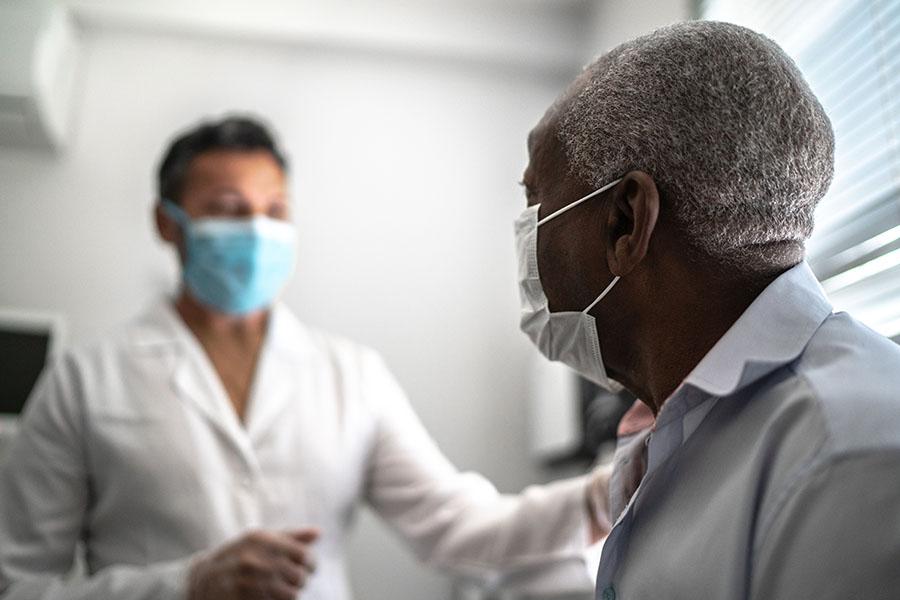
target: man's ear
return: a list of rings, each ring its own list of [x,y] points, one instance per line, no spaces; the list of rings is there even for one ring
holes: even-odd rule
[[[613,275],[624,276],[634,269],[647,255],[650,241],[658,220],[660,204],[658,190],[652,178],[647,173],[640,171],[631,171],[624,176],[622,180],[614,189],[608,215],[606,240],[608,266]]]
[[[181,243],[181,233],[179,225],[164,210],[161,202],[157,202],[154,209],[154,215],[157,231],[161,239],[177,246]]]

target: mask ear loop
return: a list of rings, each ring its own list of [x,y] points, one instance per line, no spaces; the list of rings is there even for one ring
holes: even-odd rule
[[[606,191],[622,181],[622,177],[609,183],[580,199],[539,220],[537,224],[539,226],[589,200]]]
[[[582,311],[583,313],[587,313],[601,300],[606,296],[620,279],[620,276],[615,276],[608,286],[604,290],[587,308]]]
[[[191,225],[191,219],[184,209],[171,200],[163,199],[161,202],[162,210],[171,218],[172,218],[179,227],[181,231],[182,238],[180,247],[186,258],[187,255],[187,249],[189,238],[192,232]]]
[[[537,227],[589,200],[610,189],[622,181],[622,178],[618,178],[578,200],[537,221]],[[607,295],[619,280],[621,276],[615,276],[613,279],[603,291],[582,313],[587,313],[600,301]]]
[[[161,203],[162,207],[166,214],[176,221],[176,222],[184,231],[190,223],[191,219],[182,208],[170,200],[164,199]]]

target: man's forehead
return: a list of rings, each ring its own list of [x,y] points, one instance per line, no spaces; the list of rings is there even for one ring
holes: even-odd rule
[[[230,176],[252,174],[250,175],[271,177],[276,176],[283,176],[283,170],[272,155],[266,151],[217,150],[200,153],[189,162],[188,171],[192,176]]]
[[[558,136],[559,126],[559,114],[554,111],[549,111],[531,131],[528,136],[528,146],[530,161],[535,166],[539,165],[557,167],[558,161],[564,159],[562,143]]]
[[[533,153],[546,146],[547,139],[554,136],[557,129],[557,116],[548,112],[534,128],[529,132],[527,141],[529,151]]]
[[[563,116],[573,101],[589,83],[592,74],[586,69],[576,77],[546,111],[542,118],[528,136],[529,147],[539,141],[539,136],[549,133],[556,134],[560,127]]]
[[[271,153],[264,149],[241,149],[223,148],[221,149],[212,149],[201,152],[192,158],[190,165],[201,163],[222,165],[221,166],[237,164],[238,165],[246,165],[252,163],[259,165],[269,163],[280,169],[277,162]]]
[[[529,132],[529,133],[527,137],[527,146],[530,151],[533,147],[535,142],[536,132],[536,127]]]
[[[190,161],[184,181],[184,193],[190,193],[205,190],[223,188],[244,189],[249,186],[255,189],[280,190],[286,186],[285,174],[274,158],[267,152],[247,151],[217,150],[199,154]]]

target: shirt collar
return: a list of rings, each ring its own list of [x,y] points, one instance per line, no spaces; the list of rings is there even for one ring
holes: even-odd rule
[[[819,283],[805,260],[785,272],[768,285],[687,377],[683,383],[715,396],[725,396],[750,384],[799,356],[817,329],[832,312],[832,307]]]

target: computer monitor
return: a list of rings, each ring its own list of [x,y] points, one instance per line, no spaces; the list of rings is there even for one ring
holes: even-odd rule
[[[14,426],[48,360],[61,346],[63,330],[61,315],[0,308],[0,430]]]

